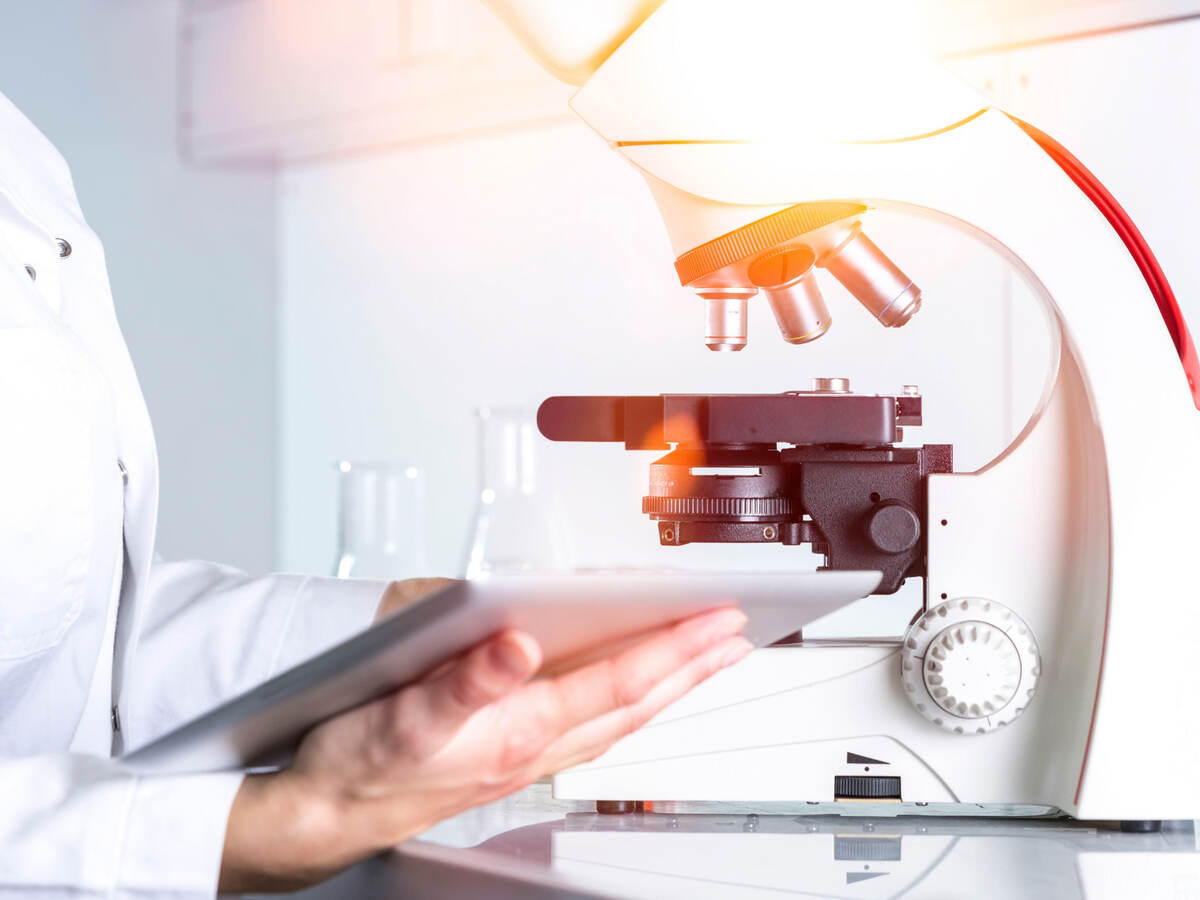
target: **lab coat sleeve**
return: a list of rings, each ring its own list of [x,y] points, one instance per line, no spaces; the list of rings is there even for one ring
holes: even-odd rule
[[[156,562],[151,568],[145,612],[134,640],[138,642],[132,671],[119,699],[124,746],[130,750],[364,629],[371,623],[387,583],[383,582],[286,575],[253,578],[231,568],[203,562]]]
[[[0,897],[60,898],[211,898],[216,892],[228,812],[242,779],[241,773],[143,778],[120,771],[109,759],[65,753],[0,760]]]

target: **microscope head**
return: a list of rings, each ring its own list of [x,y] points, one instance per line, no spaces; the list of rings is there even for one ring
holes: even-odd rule
[[[858,0],[835,4],[802,0],[748,0],[735,5],[711,0],[667,0],[608,57],[571,101],[574,110],[642,170],[660,207],[676,252],[679,281],[706,303],[706,345],[717,351],[737,351],[747,345],[747,301],[760,293],[769,305],[786,342],[804,344],[825,335],[833,320],[818,283],[823,269],[887,328],[904,326],[920,308],[921,290],[862,230],[871,199],[815,195],[750,197],[739,193],[737,168],[762,165],[764,147],[781,173],[812,164],[811,148],[911,140],[949,127],[980,112],[987,102],[929,60],[920,47],[930,38],[914,33],[912,5]],[[685,188],[672,173],[696,170],[693,161],[719,145],[732,163],[697,191],[690,180]]]
[[[818,283],[823,268],[885,327],[902,327],[920,309],[921,290],[862,230],[871,198],[790,195],[783,186],[773,196],[753,197],[738,194],[738,168],[762,165],[764,147],[781,175],[812,164],[810,148],[912,140],[945,129],[978,114],[988,103],[932,62],[923,50],[931,35],[918,33],[919,8],[892,0],[738,0],[594,0],[562,10],[544,0],[487,0],[539,61],[564,80],[583,85],[570,103],[578,115],[642,171],[659,206],[674,248],[678,278],[705,302],[706,346],[715,351],[737,351],[747,346],[747,301],[762,293],[787,343],[804,344],[825,335],[833,320]],[[697,161],[711,148],[721,147],[729,159],[696,190]]]

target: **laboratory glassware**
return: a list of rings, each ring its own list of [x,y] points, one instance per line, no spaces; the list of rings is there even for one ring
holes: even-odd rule
[[[430,574],[424,536],[424,475],[417,466],[405,464],[340,461],[338,465],[340,502],[338,551],[335,572],[338,577],[393,579],[420,577]]]
[[[571,567],[571,545],[565,512],[559,495],[542,482],[544,462],[534,416],[529,410],[506,408],[481,408],[476,410],[479,453],[479,490],[475,517],[466,556],[465,573],[467,578],[477,578],[492,573],[563,571]]]

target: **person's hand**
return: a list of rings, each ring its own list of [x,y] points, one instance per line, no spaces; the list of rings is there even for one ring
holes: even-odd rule
[[[391,582],[386,589],[377,608],[374,621],[378,621],[404,609],[429,595],[455,584],[454,579],[432,578],[417,578]]]
[[[716,671],[745,657],[752,645],[739,633],[746,620],[740,611],[729,608],[706,613],[654,632],[618,654],[552,678],[531,679],[541,664],[540,648],[530,635],[512,631],[501,633],[400,691],[330,720],[307,734],[291,767],[276,774],[248,776],[236,798],[228,822],[219,889],[232,892],[293,888],[314,883],[361,859],[406,840],[439,821],[471,807],[496,800],[551,773],[593,759]]]

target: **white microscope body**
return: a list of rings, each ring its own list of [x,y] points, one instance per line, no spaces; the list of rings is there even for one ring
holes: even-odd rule
[[[1193,568],[1195,511],[1200,509],[1200,412],[1197,411],[1194,351],[1181,320],[1160,309],[1147,280],[1109,219],[1019,123],[914,51],[870,14],[875,5],[804,0],[673,0],[623,4],[629,31],[607,24],[603,57],[571,103],[580,116],[645,175],[668,228],[682,278],[707,301],[710,345],[737,337],[746,299],[765,284],[753,264],[802,248],[834,274],[833,254],[881,206],[956,223],[1002,254],[1037,289],[1057,325],[1059,349],[1055,377],[1025,431],[999,457],[977,472],[928,476],[925,610],[901,642],[819,643],[758,649],[594,761],[555,778],[559,798],[650,801],[899,801],[896,812],[916,811],[916,804],[1031,804],[1058,808],[1081,819],[1162,820],[1200,817],[1200,598]],[[796,344],[821,334],[820,296],[796,299],[790,313],[817,333],[787,333],[789,308],[775,309],[781,327]],[[919,306],[919,294],[905,295],[912,309],[889,322],[888,300],[859,296],[883,323],[899,325]],[[538,17],[533,0],[495,0],[503,15]],[[794,212],[813,213],[815,228],[797,231]],[[842,210],[841,218],[820,219],[821,209]]]

